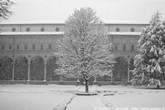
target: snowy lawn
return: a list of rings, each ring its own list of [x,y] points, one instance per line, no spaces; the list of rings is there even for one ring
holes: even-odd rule
[[[63,101],[72,97],[72,95],[71,91],[76,88],[74,87],[76,86],[67,86],[49,85],[0,85],[0,110],[53,110],[57,104],[62,103]]]
[[[131,108],[135,107],[140,108],[158,108],[165,107],[165,89],[137,89],[130,87],[124,87],[120,86],[116,87],[110,86],[105,86],[101,88],[101,93],[103,98],[103,102],[106,104],[108,103],[111,107],[113,104],[113,107],[123,107],[127,108],[127,107]]]
[[[68,102],[65,100],[69,100],[73,95],[75,91],[84,91],[84,87],[82,86],[78,87],[74,86],[62,85],[0,85],[0,110],[52,110],[58,105],[61,103]],[[94,108],[98,106],[101,107],[105,106],[106,107],[165,107],[165,90],[161,89],[162,90],[152,89],[138,89],[130,87],[120,86],[91,86],[89,91],[96,91],[100,94],[99,95],[93,96],[75,96],[75,97],[68,106],[67,110],[79,110],[83,109],[83,105],[85,108],[85,110],[89,110],[87,108],[95,110]]]

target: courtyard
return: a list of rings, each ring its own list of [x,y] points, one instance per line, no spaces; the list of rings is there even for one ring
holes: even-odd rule
[[[165,90],[163,89],[141,89],[129,86],[114,86],[110,85],[106,86],[95,86],[97,85],[90,86],[90,91],[95,91],[99,94],[98,95],[90,96],[79,96],[75,95],[75,92],[82,91],[84,91],[84,86],[64,85],[31,85],[18,84],[14,85],[0,85],[0,110],[106,110],[124,108],[149,108],[158,108],[162,110],[164,109],[165,105]]]

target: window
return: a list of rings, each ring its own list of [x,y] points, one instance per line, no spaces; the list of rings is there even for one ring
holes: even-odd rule
[[[43,44],[41,44],[41,50],[43,50]]]
[[[136,30],[133,28],[131,28],[131,32],[134,32]]]
[[[3,46],[2,44],[1,49],[4,50],[5,48],[4,44]]]
[[[29,49],[28,48],[27,44],[25,44],[24,47],[25,50]]]
[[[35,44],[33,44],[32,47],[33,50],[35,50]]]
[[[117,52],[118,48],[117,45],[115,45],[115,49]]]
[[[12,28],[12,32],[15,32],[16,30],[16,28]]]
[[[123,47],[123,51],[126,51],[126,44],[124,44]]]
[[[27,29],[26,27],[26,31],[29,32],[30,30],[29,26]]]
[[[21,49],[20,48],[18,44],[17,46],[17,50]]]
[[[41,28],[42,33],[45,29],[43,28]]]
[[[134,49],[134,45],[131,46],[131,51],[134,51],[135,47]]]
[[[49,45],[49,49],[52,49],[52,45],[50,43]]]
[[[10,46],[9,44],[9,50],[13,49],[12,48],[11,44]]]
[[[54,30],[58,32],[59,31],[61,30],[57,27],[57,28]]]
[[[118,28],[116,28],[116,32],[119,32],[121,30]]]

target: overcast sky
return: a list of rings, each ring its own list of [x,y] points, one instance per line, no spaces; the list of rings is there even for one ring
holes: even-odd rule
[[[67,19],[70,14],[72,14],[75,9],[78,9],[82,7],[90,7],[96,11],[98,16],[102,19],[103,22],[108,23],[113,23],[111,22],[118,23],[126,22],[130,23],[133,22],[144,23],[148,23],[152,15],[157,11],[158,11],[162,14],[163,18],[165,14],[165,0],[16,0],[16,4],[12,7],[13,14],[8,20],[2,21],[5,22],[17,22],[21,23],[40,22],[48,23],[46,22],[59,23],[63,23]]]

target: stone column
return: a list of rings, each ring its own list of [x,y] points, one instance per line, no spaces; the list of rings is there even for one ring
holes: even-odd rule
[[[12,81],[14,81],[15,71],[15,57],[13,57],[13,61],[12,66],[13,64],[12,69]]]
[[[130,82],[130,79],[129,68],[130,56],[127,57],[128,65],[128,66],[127,70],[128,68],[127,72],[128,70],[127,79],[128,77],[127,82]]]
[[[94,79],[93,84],[96,84],[97,80],[97,76],[94,76]]]
[[[28,58],[28,77],[27,82],[31,81],[30,80],[30,70],[31,58]]]
[[[113,72],[111,72],[111,84],[113,81]]]
[[[46,82],[47,76],[47,59],[45,57],[44,62],[44,80],[42,81]]]

